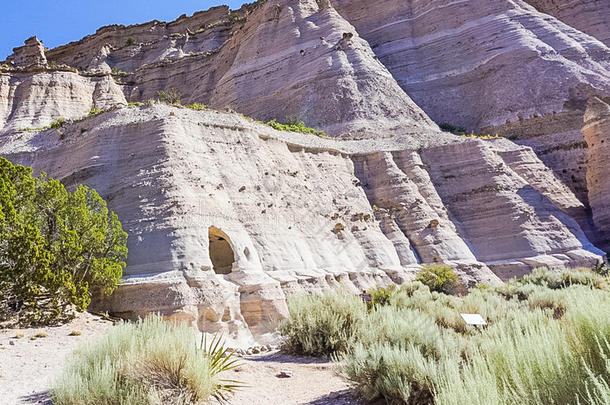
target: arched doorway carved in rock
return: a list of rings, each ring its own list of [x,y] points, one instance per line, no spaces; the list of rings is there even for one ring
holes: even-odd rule
[[[214,272],[218,274],[227,274],[231,272],[233,264],[235,261],[235,255],[229,239],[227,235],[219,229],[213,226],[209,227],[209,253],[212,263]]]

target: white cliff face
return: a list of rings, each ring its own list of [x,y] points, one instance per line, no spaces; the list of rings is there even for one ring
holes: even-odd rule
[[[21,138],[6,138],[0,147],[0,155],[47,172],[70,187],[80,183],[95,187],[119,216],[128,235],[129,258],[124,283],[114,295],[95,304],[128,318],[154,311],[186,321],[205,331],[223,331],[241,344],[270,341],[275,324],[287,314],[285,299],[288,294],[318,292],[338,285],[356,292],[376,286],[397,283],[413,278],[422,263],[449,263],[469,286],[522,274],[541,264],[549,267],[591,265],[604,254],[590,244],[576,221],[561,211],[575,200],[566,187],[555,193],[552,185],[540,192],[503,161],[502,153],[513,153],[499,142],[461,140],[417,150],[405,149],[400,140],[383,142],[322,139],[313,135],[279,132],[232,113],[189,110],[159,105],[123,108],[66,125],[61,140],[53,130],[26,134]],[[555,201],[544,196],[552,192]]]
[[[446,123],[479,133],[499,134],[531,149],[575,195],[588,209],[587,170],[587,145],[581,132],[585,104],[591,96],[610,95],[610,50],[607,43],[609,3],[592,0],[566,1],[454,1],[384,0],[371,7],[367,1],[331,0],[334,6],[341,15],[353,24],[361,37],[369,42],[373,51],[411,98],[437,123]]]
[[[287,314],[286,295],[296,293],[313,293],[339,286],[356,291],[412,279],[424,263],[448,263],[468,286],[523,275],[537,266],[560,267],[590,266],[603,258],[608,236],[606,177],[606,101],[593,99],[585,113],[587,97],[608,93],[610,50],[600,42],[520,1],[421,1],[368,3],[360,1],[269,0],[234,11],[221,7],[170,22],[106,27],[82,40],[45,52],[37,40],[16,49],[9,65],[0,67],[0,155],[48,173],[70,187],[80,183],[95,187],[117,213],[130,236],[128,265],[123,283],[114,296],[96,300],[95,305],[128,318],[156,311],[211,332],[222,331],[240,344],[271,341],[276,324]],[[231,109],[195,111],[158,104],[126,107],[127,101],[145,101],[170,88],[181,92],[183,104],[198,102]],[[241,115],[262,119],[299,118],[336,138],[276,131]],[[514,139],[478,140],[441,132],[423,110],[439,121],[485,128]],[[68,120],[60,131],[42,128],[61,117]],[[100,115],[88,116],[92,108],[108,110]]]
[[[610,49],[599,41],[547,15],[540,13],[523,1],[488,0],[466,1],[445,0],[441,1],[413,0],[399,2],[388,0],[377,2],[373,9],[364,1],[334,0],[333,3],[341,15],[351,22],[362,37],[368,41],[377,56],[411,97],[433,120],[466,127],[473,130],[489,126],[496,126],[525,117],[563,112],[566,101],[573,99],[586,100],[591,94],[610,91]]]
[[[0,128],[0,134],[17,131],[28,128],[32,129],[44,127],[61,117],[65,119],[76,119],[87,115],[92,108],[99,109],[104,109],[127,104],[121,89],[110,76],[90,77],[68,71],[52,70],[45,70],[36,74],[17,72],[0,73]]]

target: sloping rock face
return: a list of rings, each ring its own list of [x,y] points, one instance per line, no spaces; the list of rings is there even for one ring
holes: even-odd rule
[[[610,211],[607,206],[610,196],[610,168],[608,164],[608,158],[610,151],[610,99],[603,100],[598,98],[592,98],[589,103],[584,117],[585,121],[583,133],[588,146],[587,175],[587,182],[589,193],[589,200],[593,214],[593,218],[596,228],[600,233],[600,245],[606,249],[610,246]]]
[[[539,13],[524,1],[479,0],[471,1],[438,1],[412,0],[401,2],[386,0],[371,8],[367,1],[334,0],[333,4],[342,15],[351,22],[362,37],[367,40],[378,57],[417,104],[434,120],[473,129],[500,125],[536,114],[541,115],[563,112],[566,100],[586,100],[592,94],[610,91],[610,50],[603,44],[591,37],[544,14]]]
[[[530,1],[531,5],[523,1],[425,1],[411,0],[403,2],[388,0],[379,3],[373,8],[365,1],[331,0],[338,12],[352,23],[401,86],[420,107],[437,122],[460,126],[477,133],[499,134],[533,149],[538,156],[588,209],[587,168],[587,145],[581,132],[586,103],[589,98],[599,95],[610,95],[610,52],[607,42],[609,3],[600,1]],[[590,236],[595,237],[591,225],[581,221]],[[558,16],[559,20],[537,11],[532,6],[543,12]]]
[[[101,76],[85,76],[74,72],[49,69],[43,69],[42,72],[33,74],[26,71],[11,71],[0,74],[0,135],[27,129],[39,129],[48,125],[59,118],[76,119],[87,115],[92,108],[99,109],[105,109],[127,104],[121,88],[109,75]]]
[[[293,293],[315,293],[338,285],[356,292],[413,278],[423,263],[448,263],[468,286],[522,275],[539,266],[560,267],[590,266],[603,259],[608,233],[605,146],[610,51],[603,43],[520,1],[419,1],[370,3],[353,0],[279,0],[255,3],[234,11],[219,7],[171,22],[105,27],[83,40],[45,52],[38,41],[30,40],[0,67],[0,154],[62,180],[69,188],[81,183],[95,187],[117,213],[130,236],[128,264],[123,284],[112,297],[98,299],[95,305],[130,319],[154,311],[189,322],[203,331],[222,331],[240,344],[271,341],[276,323],[287,315],[286,296]],[[276,131],[241,114],[260,119],[298,119],[327,132],[331,137]],[[441,131],[427,113],[438,121],[495,131],[515,140],[465,138]],[[217,108],[197,111],[150,102],[161,90],[180,92],[183,104],[200,102]],[[60,117],[68,119],[60,130],[46,128]],[[105,113],[89,116],[91,109],[105,109]]]
[[[549,14],[569,25],[600,40],[607,46],[610,46],[610,19],[610,3],[603,0],[581,0],[577,1],[565,0],[527,0],[527,2],[543,13]]]
[[[379,62],[366,41],[360,38],[352,25],[338,14],[330,5],[312,0],[264,2],[235,11],[217,8],[169,23],[156,22],[130,27],[113,26],[104,28],[79,42],[55,49],[48,53],[49,60],[94,71],[121,73],[116,77],[126,84],[125,92],[129,101],[142,101],[156,97],[159,90],[176,89],[181,93],[183,103],[199,102],[221,108],[229,107],[261,120],[301,119],[313,126],[325,129],[331,135],[373,136],[382,130],[397,132],[407,128],[434,128],[434,124],[400,88],[388,70]]]

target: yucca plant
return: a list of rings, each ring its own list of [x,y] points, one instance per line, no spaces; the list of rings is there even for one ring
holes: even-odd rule
[[[210,365],[210,371],[212,375],[217,375],[234,369],[239,366],[239,360],[234,357],[234,351],[228,349],[225,345],[221,336],[214,335],[208,345],[207,334],[203,333],[201,338],[200,349],[208,360]],[[237,390],[246,386],[239,381],[231,379],[220,379],[215,381],[213,397],[220,402],[226,401],[230,395],[234,394]]]

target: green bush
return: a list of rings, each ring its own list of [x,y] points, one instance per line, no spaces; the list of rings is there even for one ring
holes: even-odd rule
[[[415,280],[420,282],[429,287],[430,290],[449,294],[453,293],[459,282],[459,278],[451,268],[449,265],[431,264],[429,265],[423,265],[421,270],[417,275]]]
[[[172,105],[175,104],[180,104],[181,102],[181,94],[178,90],[171,88],[173,89],[158,91],[157,96],[158,101],[168,104]]]
[[[65,119],[60,117],[56,120],[50,123],[48,127],[46,128],[53,129],[60,129],[63,125],[65,123]]]
[[[90,116],[97,115],[103,112],[105,110],[101,109],[98,109],[92,108],[89,113],[88,115]]]
[[[303,133],[307,133],[322,136],[326,135],[325,131],[319,130],[305,126],[304,121],[291,121],[285,124],[281,124],[274,119],[265,123],[267,125],[277,130],[282,131],[298,132]]]
[[[198,103],[192,103],[194,104],[186,105],[184,107],[195,110],[199,110],[200,111],[205,109],[206,107],[205,105]]]
[[[281,332],[287,338],[284,344],[284,349],[295,353],[319,356],[328,355],[344,351],[349,347],[364,318],[366,311],[366,306],[362,301],[360,297],[342,293],[328,292],[319,297],[296,295],[288,298],[288,307],[290,314],[290,319],[282,325]]]
[[[117,69],[119,68],[114,67],[111,69],[111,73],[112,75],[125,76],[127,75],[127,72]]]
[[[99,341],[82,347],[73,353],[63,374],[51,391],[54,405],[101,405],[122,404],[126,405],[189,404],[200,404],[212,397],[223,400],[241,385],[236,381],[220,379],[220,374],[237,366],[236,361],[218,339],[214,339],[209,345],[204,341],[197,345],[195,330],[187,325],[164,321],[160,316],[151,316],[134,324],[122,322],[112,328],[109,334]]]
[[[72,193],[68,192],[60,182],[46,177],[44,173],[36,178],[32,176],[32,169],[13,164],[0,157],[0,319],[5,320],[16,316],[21,323],[51,322],[69,314],[72,307],[82,312],[89,304],[92,294],[112,294],[121,279],[127,253],[126,242],[127,237],[116,215],[109,211],[104,200],[93,190],[81,185]]]
[[[392,296],[396,290],[395,286],[392,285],[387,287],[380,287],[373,290],[367,291],[371,296],[371,301],[366,304],[369,310],[377,306],[389,305]]]

